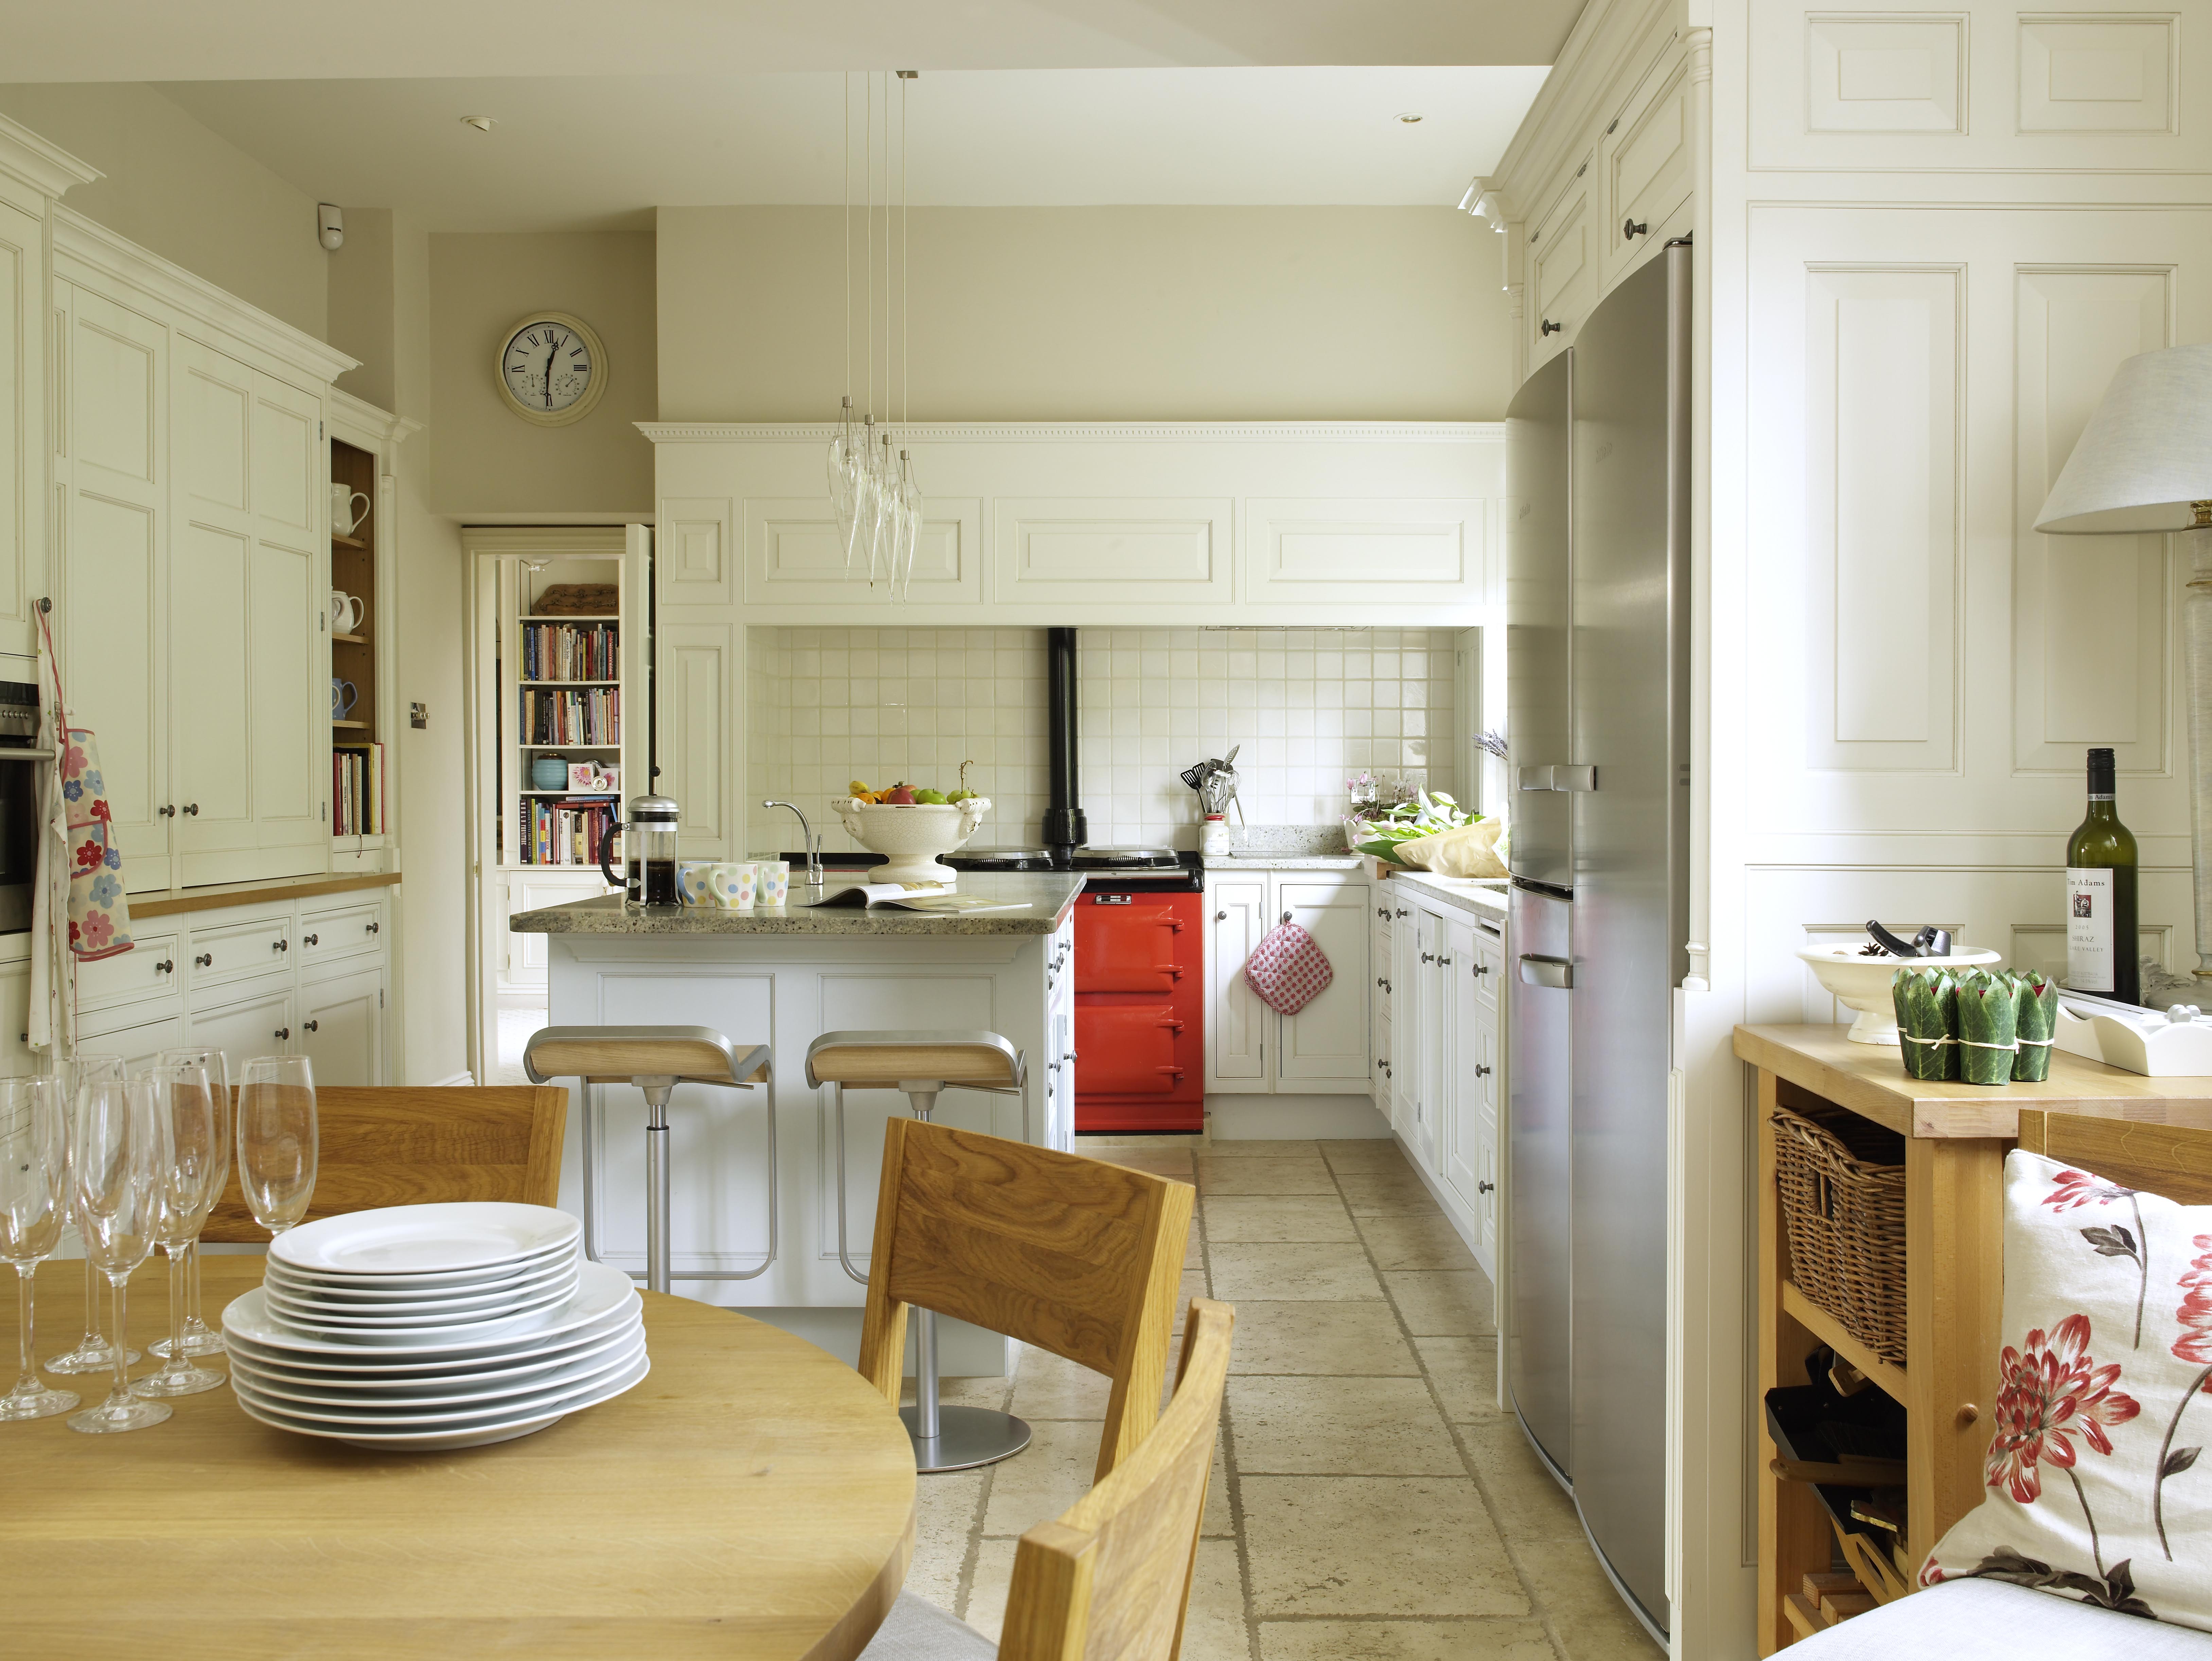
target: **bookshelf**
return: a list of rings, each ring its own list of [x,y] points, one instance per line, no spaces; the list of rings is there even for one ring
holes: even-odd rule
[[[390,770],[380,715],[379,631],[386,622],[380,613],[377,519],[379,460],[374,453],[333,435],[329,445],[331,482],[367,499],[367,511],[345,532],[335,516],[331,526],[330,599],[331,759],[331,823],[332,837],[344,847],[358,849],[373,844],[390,833]]]

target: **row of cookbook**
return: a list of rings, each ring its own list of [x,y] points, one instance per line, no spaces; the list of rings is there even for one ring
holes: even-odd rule
[[[332,832],[338,836],[381,834],[386,831],[384,745],[379,742],[332,747]]]
[[[601,847],[613,824],[611,807],[604,804],[571,804],[540,800],[525,800],[521,806],[519,862],[534,865],[599,866]]]
[[[607,680],[619,679],[617,628],[611,624],[525,624],[522,629],[522,679],[543,681]]]
[[[521,694],[520,742],[526,745],[613,745],[621,743],[620,690],[607,688],[582,691],[534,691],[525,688]]]

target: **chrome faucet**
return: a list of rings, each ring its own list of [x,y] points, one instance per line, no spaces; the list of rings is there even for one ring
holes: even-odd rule
[[[789,802],[769,800],[763,801],[764,807],[786,807],[798,817],[801,827],[807,862],[805,879],[810,887],[820,888],[824,885],[825,878],[820,858],[820,836],[811,830],[805,814],[797,806]]]

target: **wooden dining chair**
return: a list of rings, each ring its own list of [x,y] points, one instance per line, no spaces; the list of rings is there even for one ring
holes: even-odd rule
[[[1116,1469],[1058,1518],[1033,1526],[1018,1541],[1000,1643],[996,1646],[950,1615],[910,1593],[902,1593],[860,1661],[1174,1661],[1180,1651],[1227,1372],[1235,1310],[1228,1305],[1199,1298],[1191,1301],[1175,1395],[1153,1430]]]
[[[2160,1195],[2184,1205],[2212,1204],[2212,1130],[2023,1109],[2019,1115],[2018,1147],[2023,1151],[2082,1168],[2118,1184]]]
[[[568,1092],[553,1086],[407,1087],[318,1087],[316,1096],[319,1154],[313,1200],[304,1220],[379,1207],[451,1201],[507,1201],[548,1206],[556,1204]],[[243,1198],[234,1159],[229,1179],[201,1238],[209,1242],[267,1244],[270,1233],[254,1222]]]
[[[860,1370],[896,1408],[901,1400],[908,1308],[918,1305],[1045,1348],[1112,1379],[1096,1476],[1104,1478],[1156,1423],[1195,1192],[1189,1185],[1089,1159],[915,1119],[888,1121],[860,1356]]]

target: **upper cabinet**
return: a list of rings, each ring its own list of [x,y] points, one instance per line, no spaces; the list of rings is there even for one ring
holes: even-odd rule
[[[1649,251],[1688,229],[1672,222],[1690,202],[1692,187],[1692,133],[1686,52],[1679,42],[1672,42],[1644,76],[1626,108],[1613,119],[1598,144],[1596,170],[1601,205],[1601,277],[1607,288],[1635,267]]]
[[[330,379],[350,360],[64,210],[55,210],[52,298],[57,573],[51,585],[59,672],[70,722],[94,733],[130,890],[139,891],[305,873],[326,868],[330,856],[328,460],[324,409]]]
[[[1598,296],[1598,259],[1592,216],[1589,160],[1586,156],[1528,239],[1529,343],[1528,361],[1532,370],[1567,345]]]

